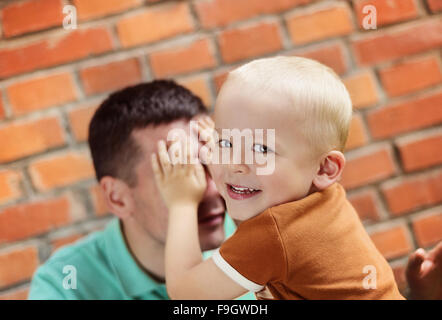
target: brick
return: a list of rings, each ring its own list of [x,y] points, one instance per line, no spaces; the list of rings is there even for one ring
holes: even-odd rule
[[[193,71],[210,68],[215,66],[216,62],[208,40],[206,39],[201,39],[185,46],[165,50],[152,53],[150,56],[150,63],[155,76],[160,78],[186,73]]]
[[[88,189],[90,190],[89,191],[93,205],[94,211],[97,216],[103,216],[109,213],[109,210],[106,204],[103,192],[102,193],[101,187],[97,184]]]
[[[93,19],[94,18],[101,17],[117,13],[139,6],[143,2],[140,0],[73,0],[73,4],[77,9],[78,14],[78,18],[81,20]]]
[[[3,209],[0,213],[0,243],[16,241],[39,235],[59,227],[67,225],[77,218],[85,214],[80,207],[77,208],[67,196],[61,196],[53,199],[38,200],[34,202],[21,204]]]
[[[187,2],[167,4],[161,6],[147,9],[140,13],[121,19],[117,24],[118,36],[123,47],[130,47],[153,42],[175,36],[179,34],[186,33],[194,30],[194,27],[189,7]]]
[[[199,77],[194,77],[183,80],[179,80],[179,83],[191,91],[196,95],[201,98],[203,102],[208,109],[211,109],[213,103],[213,99],[210,90],[209,86],[208,81],[205,77],[197,76]]]
[[[440,123],[442,120],[442,110],[440,106],[442,105],[442,91],[410,99],[403,102],[390,104],[368,113],[366,118],[372,135],[375,139],[387,138],[399,134],[423,128]]]
[[[367,136],[365,132],[365,128],[362,120],[362,116],[359,114],[354,114],[350,125],[349,132],[345,148],[345,150],[348,150],[362,146],[366,144],[368,140]]]
[[[0,49],[0,78],[4,78],[10,76],[65,63],[100,54],[113,49],[113,44],[109,30],[105,28],[92,28],[88,29],[80,29],[73,31],[48,39],[40,40],[19,46]]]
[[[367,15],[367,13],[363,14],[363,8],[368,5],[372,5],[376,7],[377,21],[377,27],[382,26],[415,18],[419,16],[418,11],[415,0],[355,0],[354,3],[354,9],[357,16],[358,23],[360,28],[362,28],[362,23],[364,19]]]
[[[22,175],[20,172],[13,170],[0,170],[0,205],[7,202],[20,198],[22,196],[22,192],[20,186],[22,179]]]
[[[229,70],[216,73],[215,74],[213,78],[213,82],[217,93],[218,93],[228,76],[228,74],[231,70],[229,68]]]
[[[4,119],[5,117],[5,111],[3,105],[2,97],[2,93],[0,90],[0,120]]]
[[[52,248],[52,252],[53,252],[62,247],[73,243],[78,240],[82,238],[85,235],[81,234],[77,233],[78,234],[68,235],[70,236],[59,237],[51,241]]]
[[[261,22],[261,23],[250,26],[223,31],[218,37],[219,44],[222,58],[225,63],[230,63],[267,54],[278,51],[282,49],[282,40],[280,35],[279,26],[276,22]]]
[[[287,27],[292,41],[295,45],[299,45],[334,37],[350,34],[353,30],[353,24],[351,18],[351,13],[347,3],[343,2],[324,7],[323,6],[296,11],[294,14],[287,15],[286,19]]]
[[[388,94],[393,97],[411,93],[418,91],[422,89],[436,85],[442,82],[442,77],[440,64],[437,56],[433,55],[432,56],[428,56],[410,60],[388,67],[381,69],[379,73],[383,86]]]
[[[290,55],[299,56],[307,58],[316,60],[328,66],[333,69],[336,73],[341,74],[345,73],[348,67],[345,61],[345,57],[344,49],[342,44],[337,43],[332,44],[322,45],[318,47],[296,50],[290,53]],[[217,92],[219,91],[222,85],[226,79],[229,71],[233,70],[232,69],[216,72],[213,81]]]
[[[130,58],[130,59],[108,63],[104,65],[90,67],[80,70],[80,77],[82,81],[85,93],[89,95],[120,89],[141,82],[142,78],[140,65],[137,58]]]
[[[215,27],[226,26],[234,22],[247,19],[264,14],[278,13],[300,5],[309,3],[312,0],[274,0],[270,1],[264,0],[204,0],[195,3],[195,8],[199,19],[204,28],[211,28]]]
[[[439,48],[442,44],[442,20],[428,20],[421,22],[398,26],[386,31],[379,30],[357,38],[352,41],[352,45],[358,65],[373,65],[385,61],[397,59],[401,57],[433,49]]]
[[[386,230],[379,231],[371,233],[370,236],[372,240],[378,249],[383,255],[386,259],[390,259],[397,258],[403,256],[407,254],[412,250],[412,246],[407,236],[407,230],[405,226],[401,225],[399,226],[393,227]]]
[[[416,237],[417,242],[420,247],[427,247],[435,244],[442,240],[442,210],[437,210],[439,211],[434,210],[431,214],[427,214],[418,218],[414,219],[412,224],[414,233]]]
[[[441,164],[442,164],[442,129],[438,132],[424,135],[425,136],[419,135],[415,138],[411,139],[401,140],[396,143],[400,154],[401,161],[406,172],[427,168]]]
[[[81,142],[86,141],[88,137],[89,124],[98,106],[94,104],[95,105],[90,105],[82,106],[72,110],[68,114],[69,122],[71,130],[77,142]]]
[[[64,133],[59,120],[53,116],[36,120],[15,122],[10,123],[0,126],[0,141],[2,141],[2,148],[0,148],[0,163],[3,163],[15,160],[38,153],[46,151],[50,149],[64,145],[65,143]]]
[[[5,293],[0,294],[0,300],[27,300],[27,299],[29,292],[29,288],[28,286],[24,288],[14,289],[9,291]]]
[[[396,181],[388,182],[381,186],[382,191],[387,202],[389,210],[393,216],[403,215],[416,209],[423,208],[440,203],[442,200],[442,172],[437,172],[432,174],[402,179]]]
[[[431,11],[434,13],[442,11],[442,2],[439,0],[426,0]]]
[[[39,261],[38,256],[38,249],[34,246],[27,246],[7,250],[3,250],[0,253],[0,288],[6,287],[26,280],[30,279],[38,266]]]
[[[48,157],[32,162],[29,166],[29,170],[32,181],[35,187],[40,191],[46,191],[55,188],[64,186],[75,183],[82,180],[94,177],[94,169],[91,160],[87,153],[70,151],[70,152]]]
[[[376,89],[376,85],[374,77],[372,73],[368,71],[364,71],[351,76],[345,78],[343,81],[349,93],[353,103],[353,107],[357,109],[364,108],[371,106],[379,102],[379,96]]]
[[[77,95],[75,91],[73,79],[70,73],[58,73],[19,82],[13,84],[7,88],[7,92],[12,110],[14,114],[19,115],[61,104],[73,101],[77,99]]]
[[[390,150],[386,147],[383,147],[360,156],[348,158],[347,162],[342,175],[341,184],[347,189],[349,189],[368,184],[379,181],[392,175],[396,172],[393,162]]]
[[[355,209],[359,216],[362,221],[377,221],[380,219],[380,215],[379,210],[377,204],[377,198],[375,192],[371,190],[367,191],[363,191],[356,194],[350,195],[349,194],[348,199]]]
[[[303,57],[315,60],[331,68],[338,74],[342,74],[346,72],[348,68],[345,57],[345,49],[341,43],[337,43],[322,45],[319,47],[310,48],[299,50],[293,52],[294,55]]]
[[[18,3],[12,3],[4,7],[1,12],[3,27],[3,32],[5,37],[10,37],[61,25],[63,20],[62,5],[62,0],[30,0],[28,1],[22,1]]]

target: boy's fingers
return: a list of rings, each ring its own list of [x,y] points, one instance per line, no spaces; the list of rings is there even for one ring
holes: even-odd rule
[[[182,163],[182,145],[179,140],[175,142],[173,142],[171,146],[169,148],[168,153],[171,160],[172,166],[179,165]]]
[[[158,184],[159,183],[160,183],[162,179],[162,173],[159,165],[158,160],[156,153],[152,153],[151,158],[152,169],[154,174],[154,177]]]
[[[168,153],[166,149],[165,141],[161,140],[158,143],[158,153],[162,170],[164,174],[168,174],[171,172],[172,168],[172,167]]]
[[[207,129],[206,129],[201,132],[201,136],[203,141],[210,142],[212,139],[213,141],[213,129],[209,128]]]
[[[200,136],[202,141],[206,142],[207,145],[212,146],[214,143],[214,132],[215,132],[213,128],[208,127],[206,128],[201,128],[200,131]]]
[[[204,119],[201,123],[201,127],[202,127],[207,130],[209,129],[213,130],[215,128],[215,124],[214,123],[210,118],[208,118]]]
[[[208,127],[213,128],[215,127],[215,123],[214,122],[210,117],[206,117],[205,119],[205,123],[206,123]]]
[[[198,162],[195,166],[195,175],[199,184],[204,184],[206,183],[205,172],[204,168],[202,164]]]
[[[175,166],[175,170],[181,172],[183,171],[181,170],[185,170],[185,166],[184,168],[186,162],[185,155],[185,146],[182,140],[179,140],[177,143],[177,150],[175,150],[175,155],[177,158],[177,162]]]
[[[214,127],[214,123],[210,116],[206,115],[207,116],[202,116],[199,120],[207,126],[212,127]]]
[[[185,146],[186,161],[186,165],[185,170],[186,168],[186,174],[188,175],[192,170],[191,157],[192,157],[190,141],[187,141],[186,145]]]
[[[209,143],[205,145],[200,149],[199,156],[200,161],[204,164],[208,164],[211,163],[212,158],[214,150],[214,145],[211,143]]]
[[[209,130],[213,130],[215,126],[214,122],[207,116],[208,117],[204,117],[198,120],[198,129],[201,131]]]

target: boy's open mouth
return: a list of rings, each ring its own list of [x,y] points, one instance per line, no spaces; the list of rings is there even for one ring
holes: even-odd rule
[[[237,185],[233,185],[226,183],[228,195],[233,199],[237,200],[241,200],[249,198],[254,196],[261,192],[261,190]]]

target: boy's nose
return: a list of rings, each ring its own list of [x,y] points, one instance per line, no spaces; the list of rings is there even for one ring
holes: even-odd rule
[[[232,173],[239,174],[245,174],[249,173],[250,169],[248,166],[248,165],[242,163],[240,164],[235,164],[231,163],[233,164],[229,164],[229,169],[230,169]]]

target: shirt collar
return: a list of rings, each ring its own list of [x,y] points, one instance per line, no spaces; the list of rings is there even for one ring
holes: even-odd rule
[[[287,210],[289,210],[295,214],[305,214],[313,210],[330,210],[330,207],[334,208],[338,208],[343,205],[343,203],[346,199],[346,193],[344,188],[339,183],[335,182],[332,185],[321,191],[315,192],[301,199],[290,202],[285,203],[269,208],[273,213],[277,213],[286,214]]]
[[[105,240],[108,253],[115,272],[121,283],[121,285],[127,294],[132,297],[140,297],[147,294],[156,292],[159,293],[164,293],[164,283],[159,283],[153,279],[140,268],[129,251],[123,236],[119,218],[114,218],[109,223],[105,230]]]

